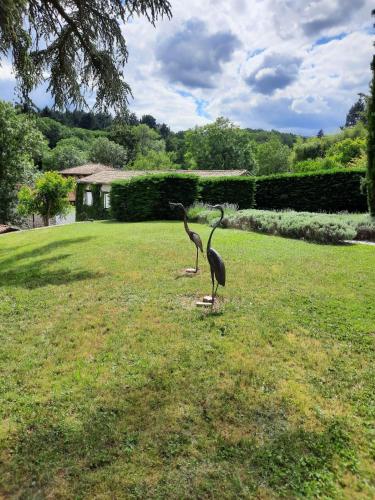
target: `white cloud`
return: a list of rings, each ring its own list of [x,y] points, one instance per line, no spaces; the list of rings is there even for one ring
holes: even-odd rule
[[[129,62],[124,70],[125,78],[131,85],[135,99],[129,105],[138,115],[149,113],[154,115],[158,121],[168,123],[174,131],[205,123],[222,114],[244,126],[274,128],[312,134],[322,127],[327,131],[337,129],[344,121],[346,113],[357,97],[357,92],[367,92],[370,78],[370,63],[373,51],[370,14],[374,0],[192,0],[186,1],[172,0],[173,18],[159,21],[155,28],[143,19],[134,19],[123,28],[129,50]],[[202,31],[194,42],[173,52],[168,42],[181,39],[187,24],[193,19],[199,20]],[[235,50],[227,50],[225,57],[220,57],[220,47],[214,47],[207,42],[224,40],[228,43],[228,38],[214,35],[231,33],[238,41]],[[173,72],[165,70],[165,56],[173,61]],[[210,85],[199,84],[205,72]],[[166,51],[161,59],[158,55],[161,45]],[[190,76],[195,76],[195,85],[189,85]],[[207,60],[202,45],[207,44]],[[175,69],[184,73],[176,77]],[[191,72],[185,61],[191,62]],[[199,75],[189,74],[198,69]]]

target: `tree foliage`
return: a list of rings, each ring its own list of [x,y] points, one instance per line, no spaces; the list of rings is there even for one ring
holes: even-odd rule
[[[45,226],[49,226],[49,219],[58,215],[63,215],[67,213],[69,206],[68,194],[75,189],[75,180],[71,177],[65,178],[56,172],[46,172],[36,180],[35,187],[26,186],[22,186],[18,194],[18,211],[22,216],[37,214],[42,216]]]
[[[147,154],[143,155],[138,155],[135,160],[135,161],[130,164],[128,168],[131,170],[165,170],[176,169],[177,165],[173,161],[173,155],[164,151],[158,151],[150,150]]]
[[[151,151],[165,151],[165,142],[161,138],[158,132],[145,124],[141,124],[133,128],[134,132],[137,143],[137,152],[142,155],[147,155]]]
[[[31,182],[36,172],[35,162],[39,162],[45,148],[47,147],[46,142],[41,133],[36,129],[34,121],[30,118],[17,112],[10,104],[0,101],[0,223],[14,222],[16,219],[17,186],[22,183]]]
[[[70,137],[65,139],[61,139],[53,149],[46,151],[43,156],[42,165],[44,170],[61,170],[86,163],[88,159],[88,144],[83,140],[76,137]]]
[[[375,217],[375,54],[372,61],[372,73],[373,75],[371,87],[371,92],[368,107],[368,129],[367,148],[368,158],[366,180],[368,199],[368,203],[369,211],[372,217]],[[372,14],[375,15],[375,9]]]
[[[153,25],[159,17],[172,15],[169,0],[2,0],[0,7],[0,54],[6,57],[11,53],[14,70],[19,84],[20,96],[25,103],[30,105],[30,92],[41,82],[48,81],[48,87],[59,109],[72,105],[81,107],[86,104],[84,96],[85,91],[96,90],[96,107],[104,109],[112,108],[120,110],[126,108],[128,96],[131,92],[129,85],[123,80],[123,67],[128,58],[128,51],[121,27],[132,16],[145,16]]]
[[[214,123],[186,131],[184,136],[186,147],[186,151],[185,158],[188,164],[193,168],[213,170],[245,169],[252,173],[256,168],[256,161],[254,153],[254,146],[246,131],[241,129],[235,125],[229,120],[220,116]]]
[[[278,173],[286,172],[289,168],[290,148],[282,143],[277,137],[272,137],[270,140],[264,143],[257,145],[256,154],[258,166],[257,173],[259,175],[268,175]]]
[[[359,122],[366,122],[366,96],[363,94],[359,94],[359,99],[355,103],[350,109],[347,115],[346,120],[345,127],[351,127],[355,126]]]
[[[119,144],[112,141],[105,137],[103,137],[95,140],[92,144],[91,150],[89,154],[90,160],[97,163],[102,163],[106,165],[109,165],[115,168],[120,168],[124,167],[127,161],[127,152],[125,148]]]
[[[364,138],[357,138],[353,139],[347,138],[334,144],[333,144],[327,152],[327,157],[335,159],[337,163],[346,166],[354,160],[359,157],[364,153],[366,146],[366,142]]]

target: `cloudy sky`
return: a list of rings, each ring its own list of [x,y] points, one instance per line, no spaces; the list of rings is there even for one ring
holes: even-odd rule
[[[297,132],[306,135],[315,134],[321,127],[327,132],[335,131],[344,122],[347,111],[356,99],[359,92],[368,92],[370,77],[370,63],[373,52],[373,32],[370,12],[374,6],[371,0],[172,0],[173,20],[160,20],[154,28],[143,19],[135,19],[124,27],[130,55],[124,76],[133,89],[134,98],[129,107],[139,115],[150,113],[176,131],[207,123],[221,115],[229,118],[241,126]],[[14,83],[9,66],[0,67],[0,98],[12,100]],[[36,90],[33,97],[37,105],[50,104],[50,98],[45,94],[44,87]]]

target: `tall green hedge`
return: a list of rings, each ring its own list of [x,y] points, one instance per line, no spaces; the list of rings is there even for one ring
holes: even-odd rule
[[[76,189],[76,221],[83,221],[91,219],[97,220],[101,220],[108,219],[111,217],[110,211],[104,208],[103,195],[101,192],[101,185],[95,185],[79,184],[78,182]],[[83,204],[84,198],[84,191],[89,188],[92,192],[93,204],[90,206]]]
[[[256,193],[256,209],[293,209],[297,211],[325,212],[332,213],[343,211],[356,212],[367,212],[366,196],[361,191],[361,180],[366,172],[362,170],[337,169],[318,173],[282,174],[257,178]]]
[[[232,203],[238,205],[240,209],[252,208],[254,206],[255,198],[255,177],[224,177],[206,178],[200,178],[199,183],[199,197],[200,201],[210,204],[225,203]]]
[[[198,177],[193,175],[165,174],[157,174],[138,177],[128,180],[121,180],[112,182],[111,197],[111,211],[114,218],[121,221],[134,221],[168,219],[173,219],[180,218],[181,215],[176,212],[171,210],[168,203],[170,201],[183,203],[186,207],[192,204],[198,198]]]

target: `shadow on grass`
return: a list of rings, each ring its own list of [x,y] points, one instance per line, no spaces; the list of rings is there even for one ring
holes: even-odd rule
[[[25,264],[9,270],[0,270],[0,286],[7,286],[20,287],[28,289],[33,289],[50,285],[61,285],[71,283],[75,281],[79,281],[101,277],[101,273],[84,270],[71,270],[67,267],[51,270],[50,266],[65,259],[71,255],[64,254],[58,256],[36,261],[29,264]]]
[[[11,266],[19,262],[20,260],[32,258],[39,257],[48,253],[56,250],[62,247],[66,247],[70,245],[77,244],[85,243],[94,238],[91,236],[84,237],[76,238],[71,238],[59,240],[54,241],[45,245],[34,248],[21,253],[14,254],[14,250],[18,250],[11,248],[12,256],[0,260],[0,269],[3,270],[5,265]]]
[[[224,488],[234,497],[241,494],[234,479],[241,470],[241,488],[254,492],[267,487],[276,495],[288,498],[303,497],[319,497],[334,494],[336,484],[344,471],[353,469],[355,461],[349,437],[344,424],[334,420],[326,423],[322,431],[308,431],[301,429],[285,429],[276,422],[267,422],[276,429],[262,445],[257,444],[252,437],[234,442],[226,441],[210,420],[202,416],[198,429],[185,425],[179,430],[170,428],[163,401],[155,394],[146,396],[140,389],[122,402],[92,407],[83,416],[80,421],[65,419],[53,414],[53,401],[49,410],[45,407],[36,408],[33,419],[23,425],[22,430],[11,438],[9,445],[12,452],[0,470],[4,479],[5,494],[15,494],[21,498],[33,498],[36,493],[42,496],[56,486],[56,478],[63,479],[66,497],[91,495],[95,482],[99,482],[108,494],[122,466],[125,471],[132,462],[136,468],[140,457],[149,456],[148,464],[151,468],[153,459],[162,467],[158,482],[151,486],[144,482],[144,478],[136,475],[126,481],[126,489],[118,482],[125,496],[139,490],[143,497],[169,498],[174,491],[174,498],[185,497],[184,491],[189,490],[193,498],[204,498],[208,487],[217,499]],[[193,432],[199,432],[201,445],[198,459],[190,454],[190,447],[195,438]],[[152,429],[155,424],[155,418],[165,420],[165,431],[153,434]]]
[[[85,270],[72,270],[67,267],[63,267],[55,269],[51,269],[51,267],[69,257],[71,254],[61,254],[42,259],[40,257],[61,248],[74,244],[82,244],[93,238],[91,237],[82,237],[55,241],[40,247],[12,256],[0,261],[0,286],[14,286],[28,289],[32,289],[50,285],[59,285],[100,277],[101,273]],[[21,261],[26,259],[29,261],[20,264]]]

